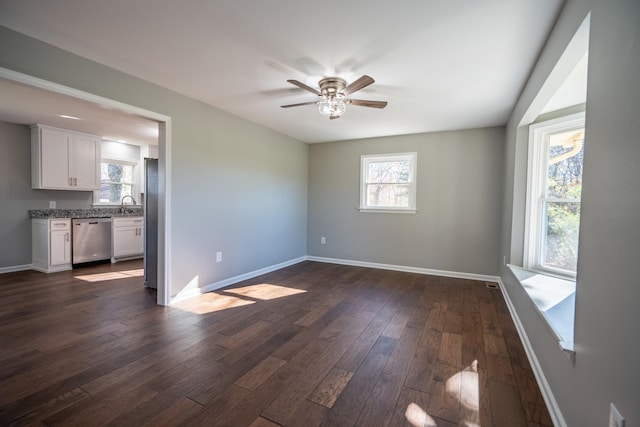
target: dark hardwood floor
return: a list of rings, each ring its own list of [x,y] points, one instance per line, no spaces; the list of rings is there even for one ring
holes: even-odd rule
[[[499,289],[488,289],[483,282],[309,262],[304,262],[167,308],[155,305],[155,292],[144,288],[140,260],[52,274],[21,272],[0,275],[0,420],[2,425],[165,426],[179,425],[236,426],[457,426],[552,426],[552,422]]]

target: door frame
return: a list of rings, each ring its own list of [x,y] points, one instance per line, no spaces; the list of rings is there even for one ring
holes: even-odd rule
[[[117,109],[125,113],[138,116],[158,123],[159,170],[158,233],[158,271],[157,304],[164,306],[170,305],[170,295],[168,281],[170,276],[171,226],[171,117],[166,115],[76,89],[5,68],[0,67],[0,77],[8,80],[60,94],[91,102],[105,108]]]

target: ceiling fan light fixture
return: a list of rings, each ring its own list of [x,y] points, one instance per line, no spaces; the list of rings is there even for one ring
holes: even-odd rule
[[[333,117],[337,117],[342,115],[346,110],[346,104],[342,96],[329,95],[331,96],[323,96],[321,101],[318,102],[318,106],[319,112],[323,115]]]

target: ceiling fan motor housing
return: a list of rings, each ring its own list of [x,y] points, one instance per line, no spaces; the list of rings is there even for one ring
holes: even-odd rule
[[[341,93],[345,89],[346,85],[346,80],[336,77],[328,77],[330,78],[325,78],[319,81],[319,85],[320,89],[322,95],[326,97],[333,97]]]

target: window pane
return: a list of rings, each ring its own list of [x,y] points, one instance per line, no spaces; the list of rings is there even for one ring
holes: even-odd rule
[[[578,243],[580,216],[580,203],[554,203],[546,203],[546,232],[544,238],[544,251],[543,258],[545,266],[570,271],[575,273],[577,269]]]
[[[582,175],[584,148],[584,130],[580,129],[571,131],[559,133],[552,135],[549,140],[548,153],[547,190],[548,197],[581,199]]]
[[[409,202],[410,186],[407,184],[371,184],[367,186],[367,206],[374,207],[409,207]]]
[[[410,170],[410,161],[405,161],[373,162],[368,163],[367,178],[367,182],[372,183],[396,183],[400,182],[405,183],[409,182]]]
[[[133,189],[131,184],[122,184],[102,183],[100,189],[99,199],[100,203],[120,203],[121,199],[126,195],[133,195],[132,193]]]
[[[108,163],[101,163],[101,181],[121,182],[125,182],[129,183],[133,182],[133,166],[129,165],[124,165]]]

